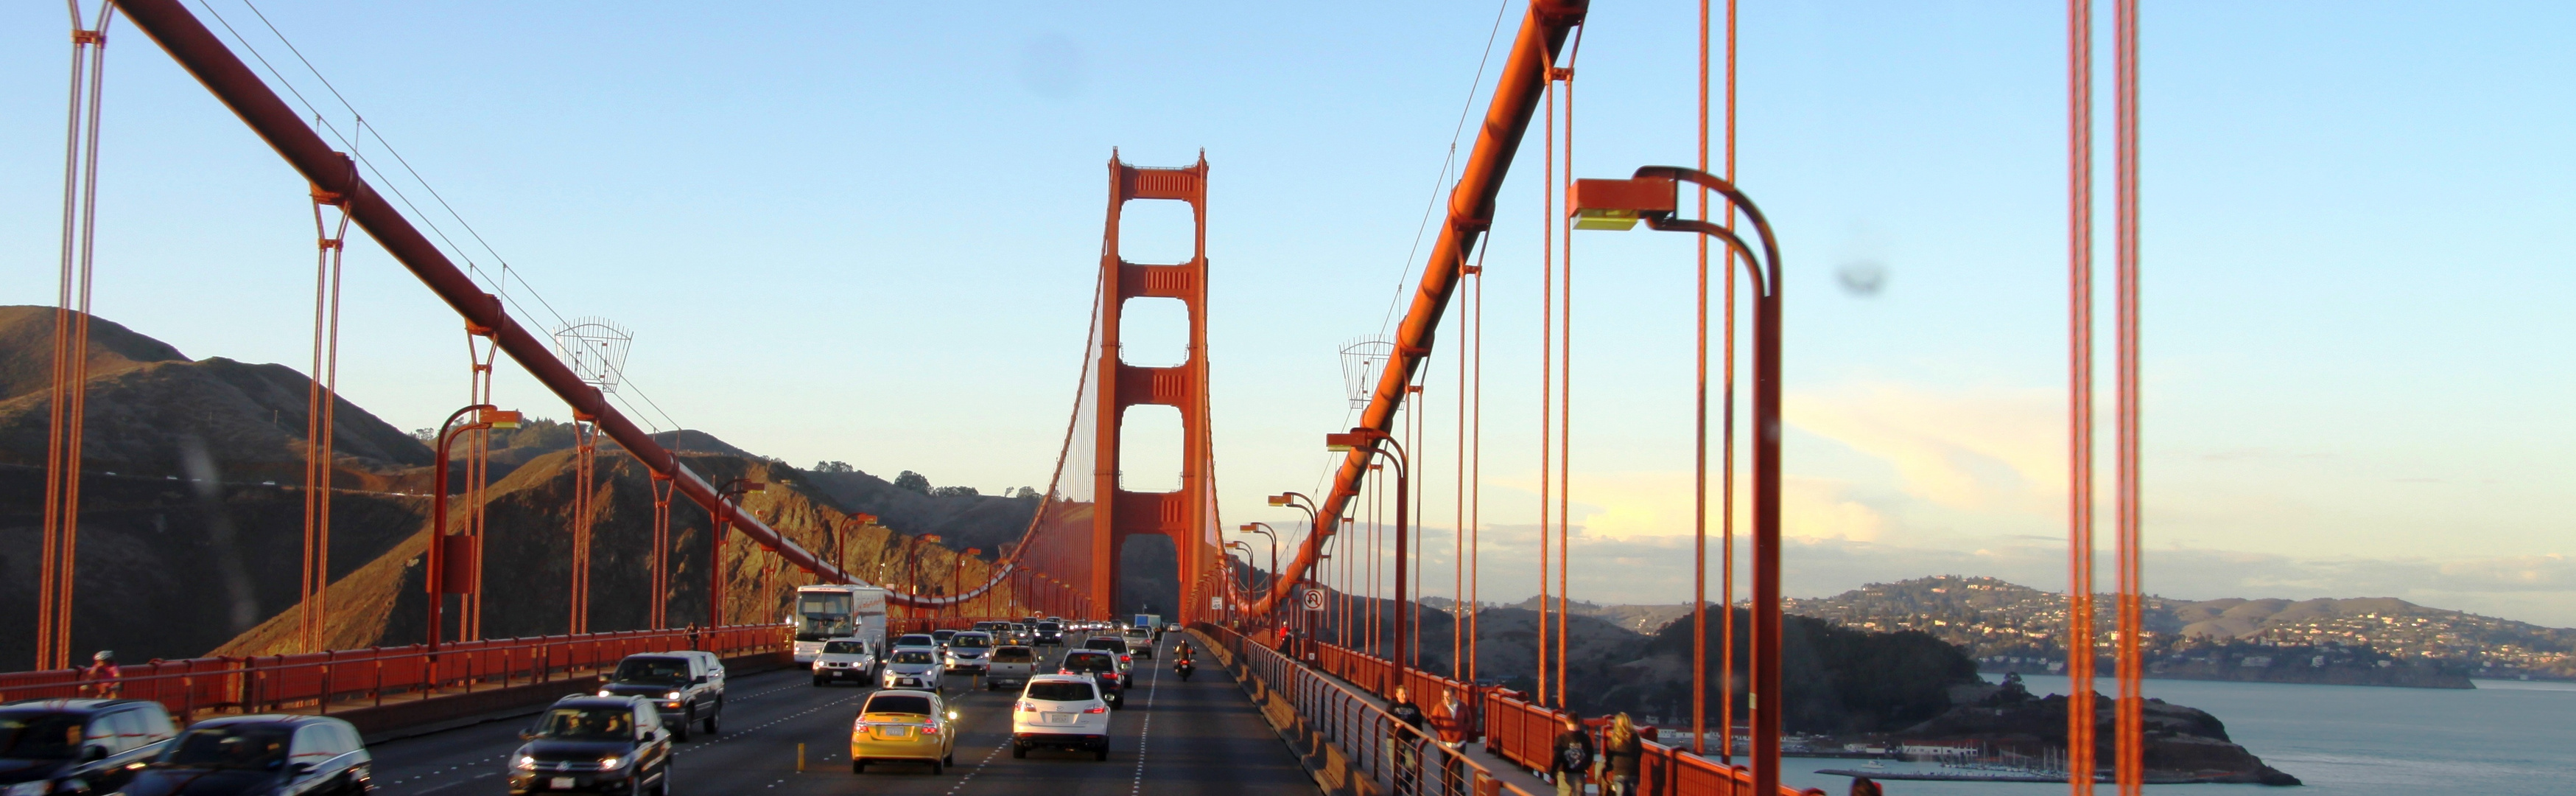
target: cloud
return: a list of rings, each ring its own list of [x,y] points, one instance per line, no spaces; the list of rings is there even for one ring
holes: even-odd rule
[[[1627,471],[1623,472],[1577,472],[1570,483],[1574,500],[1567,515],[1577,532],[1590,539],[1623,540],[1669,537],[1689,538],[1695,530],[1691,520],[1697,499],[1691,471]],[[1794,538],[1877,540],[1892,523],[1877,509],[1855,496],[1854,485],[1840,480],[1789,475],[1783,483],[1783,535]],[[1751,511],[1749,483],[1739,478],[1735,517],[1740,534],[1750,526]],[[1713,472],[1710,484],[1708,533],[1720,533],[1721,479]],[[1511,488],[1535,490],[1535,480],[1511,482]]]
[[[2054,391],[2003,389],[1944,390],[1905,384],[1875,382],[1801,391],[1785,402],[1788,422],[1796,428],[1832,440],[1893,466],[1902,492],[1944,507],[1963,510],[2053,511],[2065,488],[2065,408],[2062,396]]]

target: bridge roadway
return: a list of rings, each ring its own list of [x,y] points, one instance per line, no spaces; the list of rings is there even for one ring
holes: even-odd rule
[[[1033,749],[1024,760],[1009,755],[1010,712],[1017,690],[987,691],[965,677],[950,683],[947,694],[962,715],[956,766],[934,776],[923,766],[879,765],[857,775],[848,770],[847,734],[860,704],[873,687],[813,686],[801,668],[731,678],[719,735],[698,733],[676,747],[672,792],[678,796],[713,794],[919,794],[926,796],[1045,793],[1072,796],[1188,796],[1312,796],[1318,787],[1222,667],[1203,666],[1185,683],[1169,670],[1170,649],[1186,636],[1169,633],[1154,661],[1139,661],[1127,707],[1112,713],[1112,755],[1105,763],[1085,754]],[[374,745],[374,781],[383,796],[458,796],[506,793],[504,766],[526,721],[513,718]],[[806,771],[796,771],[797,743],[806,744]],[[1065,648],[1044,648],[1052,664]]]

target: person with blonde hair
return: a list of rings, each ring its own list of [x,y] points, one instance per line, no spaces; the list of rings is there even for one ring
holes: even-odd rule
[[[1609,771],[1611,791],[1618,796],[1637,796],[1640,766],[1643,754],[1642,740],[1636,726],[1628,714],[1622,712],[1611,716],[1605,733],[1603,755]]]

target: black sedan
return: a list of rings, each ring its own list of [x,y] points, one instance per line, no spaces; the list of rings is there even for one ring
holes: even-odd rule
[[[347,722],[328,717],[288,715],[253,715],[210,719],[191,725],[160,755],[148,763],[118,792],[132,796],[264,796],[292,794],[319,796],[354,796],[371,792],[372,759],[355,728]]]
[[[528,742],[508,757],[508,785],[511,794],[575,792],[664,796],[668,793],[672,734],[661,725],[659,713],[650,698],[575,696],[558,700],[522,738]]]

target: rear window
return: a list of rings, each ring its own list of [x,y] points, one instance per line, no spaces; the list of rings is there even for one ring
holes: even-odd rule
[[[888,713],[922,715],[926,716],[932,713],[930,699],[924,696],[895,694],[880,694],[870,698],[862,712],[871,714]]]
[[[1028,699],[1059,702],[1077,702],[1096,699],[1095,686],[1089,683],[1065,682],[1036,682],[1028,685],[1024,696]]]
[[[1030,663],[1035,661],[1034,650],[1028,647],[1020,646],[998,647],[991,658],[995,663]]]
[[[1078,672],[1102,672],[1111,671],[1115,665],[1111,658],[1104,654],[1068,654],[1065,659],[1063,669]]]
[[[1087,640],[1084,645],[1086,649],[1104,650],[1118,652],[1127,652],[1128,648],[1124,640],[1115,638],[1096,638]]]
[[[291,728],[270,724],[239,724],[191,728],[165,754],[164,761],[179,765],[256,769],[273,769],[282,765],[286,758],[291,734]]]
[[[673,657],[637,657],[623,659],[612,677],[612,682],[654,685],[677,685],[686,684],[691,676],[689,663],[686,659]]]

